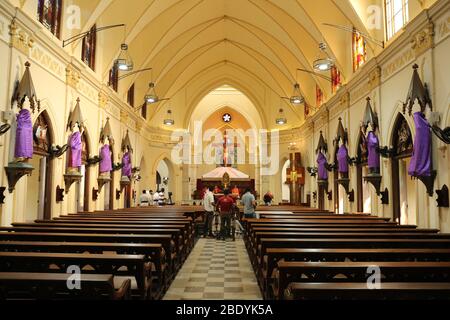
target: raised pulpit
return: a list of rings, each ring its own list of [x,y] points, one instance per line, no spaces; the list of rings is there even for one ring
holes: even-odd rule
[[[302,189],[305,184],[305,168],[301,164],[301,153],[290,153],[290,166],[287,170],[287,179],[286,183],[289,185],[290,193],[291,204],[296,205],[300,205],[302,201],[301,196]]]

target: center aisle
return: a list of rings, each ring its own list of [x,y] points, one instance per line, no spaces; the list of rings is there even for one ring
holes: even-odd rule
[[[200,238],[195,247],[181,269],[165,296],[164,300],[191,300],[199,299],[212,300],[216,299],[221,300],[261,300],[262,296],[249,259],[243,240],[239,238],[234,241],[220,241],[213,239],[206,239]]]

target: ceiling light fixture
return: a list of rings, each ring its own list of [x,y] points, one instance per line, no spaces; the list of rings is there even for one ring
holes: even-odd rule
[[[276,124],[279,125],[285,125],[287,122],[287,120],[284,114],[284,111],[281,107],[279,110],[279,114],[276,120]]]
[[[167,118],[163,120],[163,124],[167,126],[172,126],[176,123],[175,122],[173,118],[171,110],[169,109],[167,112]]]
[[[334,60],[328,57],[328,53],[327,55],[326,50],[327,47],[325,43],[321,43],[319,44],[320,52],[315,60],[314,59],[313,66],[314,70],[319,72],[328,71],[334,66]]]
[[[297,83],[295,83],[294,86],[294,90],[292,95],[289,99],[291,104],[298,105],[302,104],[304,101],[304,99],[300,91],[300,85]]]
[[[133,62],[131,58],[130,57],[128,50],[128,45],[124,43],[122,44],[121,45],[121,51],[118,58],[114,61],[117,67],[120,71],[132,71],[133,69]]]
[[[145,100],[148,104],[152,104],[158,102],[159,100],[159,98],[156,93],[155,89],[155,85],[152,81],[149,85],[149,90],[145,96]]]

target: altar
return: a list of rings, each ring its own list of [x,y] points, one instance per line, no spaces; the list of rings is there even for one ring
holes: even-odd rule
[[[249,188],[253,191],[255,191],[255,180],[250,178],[248,175],[240,171],[235,168],[227,166],[219,167],[204,175],[203,175],[201,179],[197,179],[197,190],[196,194],[200,197],[202,190],[206,187],[210,187],[214,188],[217,186],[220,190],[220,192],[216,193],[215,196],[223,195],[223,190],[228,188],[231,191],[236,186],[239,190],[239,194],[242,195],[245,191],[245,189]]]

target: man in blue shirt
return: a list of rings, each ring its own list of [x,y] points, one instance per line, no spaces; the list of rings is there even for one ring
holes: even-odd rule
[[[254,196],[251,192],[250,188],[247,188],[244,195],[242,196],[241,203],[243,204],[244,208],[244,217],[247,218],[256,218],[255,210],[256,206],[256,201]]]

